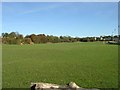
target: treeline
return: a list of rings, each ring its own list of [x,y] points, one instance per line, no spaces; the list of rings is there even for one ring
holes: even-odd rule
[[[2,33],[2,37],[1,37],[3,45],[4,44],[33,44],[48,43],[53,43],[68,42],[89,42],[100,41],[104,41],[102,40],[107,41],[109,41],[113,39],[114,38],[110,36],[106,36],[102,37],[103,36],[97,37],[84,37],[86,38],[74,37],[76,38],[69,36],[58,36],[60,37],[51,35],[40,34],[36,35],[34,34],[28,35],[24,37],[23,35],[18,33],[19,32],[12,32],[10,33]],[[117,37],[119,36],[115,36],[113,37]]]

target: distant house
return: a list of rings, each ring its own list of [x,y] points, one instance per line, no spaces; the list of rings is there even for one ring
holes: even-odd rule
[[[104,37],[104,40],[107,41],[111,41],[113,39],[110,37]]]
[[[114,41],[118,42],[119,40],[119,38],[113,38],[113,42]]]
[[[119,36],[115,36],[111,38],[113,39],[107,43],[111,44],[118,44],[116,45],[120,44],[120,40]]]
[[[118,42],[119,41],[119,37],[117,36],[115,37],[113,37],[113,41]]]
[[[100,40],[103,41],[111,41],[111,37],[109,36],[100,36]]]

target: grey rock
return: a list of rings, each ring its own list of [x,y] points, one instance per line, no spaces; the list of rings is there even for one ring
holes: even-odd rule
[[[66,85],[60,85],[48,83],[37,82],[39,83],[31,83],[31,90],[100,90],[98,89],[88,89],[80,87],[75,83],[73,82],[71,82]]]

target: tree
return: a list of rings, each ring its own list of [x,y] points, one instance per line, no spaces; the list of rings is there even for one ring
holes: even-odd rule
[[[45,34],[41,34],[37,35],[38,37],[39,43],[46,43],[47,42],[47,38]]]
[[[16,38],[17,36],[15,32],[11,32],[8,36],[11,38]]]
[[[37,36],[34,34],[32,34],[28,37],[32,39],[30,40],[35,43],[37,43]]]
[[[2,37],[8,37],[10,35],[7,33],[2,33]]]
[[[32,40],[31,42],[31,38],[24,38],[24,44],[31,44]]]

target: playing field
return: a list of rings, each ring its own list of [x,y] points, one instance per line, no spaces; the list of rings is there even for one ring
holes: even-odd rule
[[[3,45],[2,47],[3,69],[3,87],[6,88],[29,88],[31,82],[47,82],[59,84],[64,84],[68,83],[72,81],[76,82],[79,86],[89,88],[93,87],[100,88],[113,88],[117,87],[118,83],[118,46],[116,45],[111,45],[105,44],[98,42],[89,42],[83,43],[79,42],[81,43],[62,43],[50,44],[52,43],[46,44],[26,45]]]

